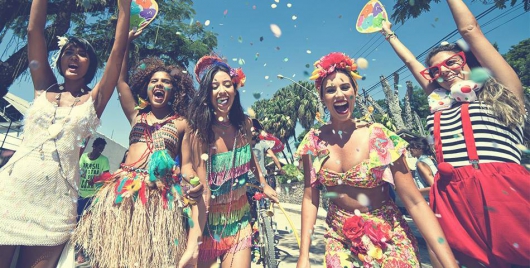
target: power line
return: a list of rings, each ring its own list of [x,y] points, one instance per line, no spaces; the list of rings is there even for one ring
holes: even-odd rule
[[[482,25],[482,26],[486,26],[492,22],[497,21],[496,19],[507,14],[515,12],[518,7],[523,4],[519,4],[514,6],[510,9],[495,17]],[[485,34],[495,30],[504,25],[528,12],[525,11],[500,24],[484,33]],[[405,64],[404,65],[391,74],[384,78],[388,80],[394,73],[402,74],[408,71]],[[448,40],[456,35],[457,30],[455,30],[443,38],[437,43],[446,40]],[[422,53],[416,57],[418,60],[428,53],[432,48],[437,46],[436,42],[435,44]],[[491,12],[496,7],[492,7],[475,17],[477,18],[481,18],[485,15]],[[369,93],[376,89],[380,84],[378,81],[377,83],[366,90],[366,93]],[[408,75],[399,79],[403,80],[411,76],[413,74],[409,73]],[[382,88],[381,90],[371,94],[372,96],[383,92]]]

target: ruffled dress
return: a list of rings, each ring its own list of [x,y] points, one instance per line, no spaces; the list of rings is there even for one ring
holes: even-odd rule
[[[74,107],[59,107],[54,103],[49,102],[45,93],[41,93],[35,100],[28,110],[25,116],[23,139],[18,149],[9,161],[0,171],[0,177],[2,181],[2,189],[0,193],[0,245],[53,246],[65,243],[69,238],[76,225],[78,191],[79,179],[79,152],[86,138],[94,134],[99,122],[92,99]]]

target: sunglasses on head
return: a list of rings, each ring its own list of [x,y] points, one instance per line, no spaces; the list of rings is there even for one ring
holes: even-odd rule
[[[466,63],[466,59],[465,55],[463,51],[462,51],[453,55],[442,62],[438,64],[432,66],[421,71],[420,74],[426,79],[431,81],[439,78],[442,72],[442,66],[448,69],[453,70],[461,69]]]

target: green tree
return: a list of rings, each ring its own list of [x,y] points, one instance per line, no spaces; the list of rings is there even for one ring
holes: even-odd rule
[[[147,27],[141,37],[135,41],[136,46],[133,51],[134,59],[142,58],[155,55],[171,63],[187,66],[217,46],[217,36],[212,32],[206,31],[200,22],[191,23],[187,22],[195,15],[192,0],[158,0],[159,8],[159,14],[152,24]],[[117,9],[116,0],[49,0],[48,7],[48,25],[45,31],[47,48],[52,54],[58,49],[56,36],[61,36],[69,34],[83,37],[90,41],[94,47],[100,59],[101,68],[110,53],[113,41]],[[17,78],[25,74],[28,66],[26,31],[31,3],[31,0],[0,0],[0,44],[4,45],[9,48],[5,53],[10,53],[0,61],[0,96],[5,95],[8,89]]]
[[[404,23],[407,19],[411,18],[415,18],[424,12],[430,11],[432,2],[437,3],[442,2],[439,0],[397,0],[393,8],[394,11],[391,17],[394,22],[399,23]],[[512,6],[516,5],[518,1],[524,3],[524,10],[529,12],[530,8],[530,0],[509,0],[472,0],[472,2],[481,2],[484,4],[489,4],[493,3],[497,8],[501,9],[506,8],[507,2]]]
[[[421,119],[423,119],[427,117],[430,113],[427,96],[424,92],[422,88],[416,85],[415,85],[413,90],[412,92],[412,96],[410,100],[411,106],[412,111],[415,111]]]
[[[529,59],[530,51],[530,38],[528,38],[511,47],[510,49],[504,56],[506,60],[512,67],[518,75],[521,80],[522,84],[526,87],[530,87],[530,57]]]

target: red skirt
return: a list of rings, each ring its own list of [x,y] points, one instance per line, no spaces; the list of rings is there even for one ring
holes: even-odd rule
[[[431,206],[438,219],[456,258],[471,258],[488,267],[510,267],[510,265],[521,265],[526,266],[530,264],[530,173],[522,165],[511,163],[490,163],[480,164],[480,169],[475,169],[472,165],[453,169],[448,163],[441,163],[430,193]]]

